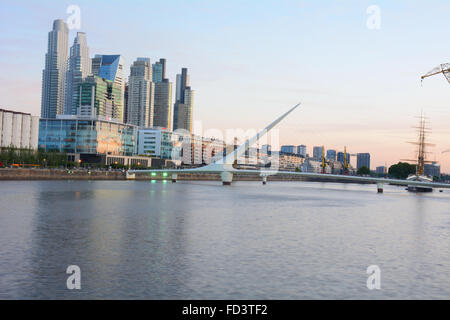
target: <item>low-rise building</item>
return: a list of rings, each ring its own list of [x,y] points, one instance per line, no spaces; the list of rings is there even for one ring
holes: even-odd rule
[[[0,147],[11,147],[19,149],[29,149],[36,150],[38,146],[39,126],[39,117],[30,114],[2,109],[0,109]]]

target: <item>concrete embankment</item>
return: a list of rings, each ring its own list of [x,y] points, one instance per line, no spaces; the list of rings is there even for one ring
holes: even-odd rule
[[[120,171],[111,171],[75,169],[76,170],[58,169],[47,169],[7,168],[0,168],[0,180],[87,180],[127,180],[126,172]],[[214,181],[221,181],[220,174],[178,174],[177,180]],[[288,175],[278,175],[274,176],[268,176],[268,181],[310,181],[333,182],[342,182],[337,179],[330,180],[314,179]],[[139,173],[135,175],[135,180],[171,180],[171,175],[169,174],[165,177],[159,174],[155,176],[145,173]],[[233,181],[261,181],[262,178],[256,174],[234,174]]]

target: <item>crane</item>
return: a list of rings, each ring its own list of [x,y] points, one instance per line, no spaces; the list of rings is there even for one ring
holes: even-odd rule
[[[442,73],[450,84],[450,63],[445,63],[443,64],[442,64],[433,69],[426,74],[421,77],[422,82],[425,78],[426,78]]]

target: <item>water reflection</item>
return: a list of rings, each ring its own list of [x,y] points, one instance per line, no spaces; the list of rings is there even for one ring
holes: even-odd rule
[[[387,187],[383,196],[376,194],[373,186],[303,183],[271,183],[263,187],[259,183],[243,182],[226,189],[214,182],[179,182],[175,184],[162,182],[124,181],[36,181],[32,182],[9,182],[7,191],[0,195],[0,238],[1,242],[0,279],[0,298],[56,298],[221,299],[359,298],[450,298],[450,226],[449,197],[445,194],[413,195],[395,187]],[[382,292],[368,291],[365,285],[367,265],[378,264],[382,271]],[[82,291],[66,290],[66,267],[74,264],[80,266],[82,273]]]

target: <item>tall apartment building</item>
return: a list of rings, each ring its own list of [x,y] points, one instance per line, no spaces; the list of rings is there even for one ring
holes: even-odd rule
[[[370,154],[368,153],[358,153],[357,156],[357,168],[358,170],[364,166],[370,169]]]
[[[164,81],[155,83],[154,107],[153,122],[153,126],[158,127],[166,128],[170,130],[172,126],[171,127],[172,113],[172,83],[170,83],[168,79],[162,79]]]
[[[331,150],[327,150],[326,154],[326,158],[327,160],[331,160],[336,161],[337,157],[337,153],[336,150],[329,149]]]
[[[73,45],[70,50],[69,67],[66,76],[66,87],[65,110],[64,114],[75,115],[77,112],[77,108],[76,101],[78,100],[79,90],[78,92],[79,86],[84,79],[91,74],[91,60],[89,54],[89,49],[87,45],[86,34],[82,32],[78,32]]]
[[[154,105],[155,84],[152,81],[152,66],[149,58],[138,58],[130,68],[130,74],[128,83],[127,122],[134,125],[142,127],[153,127]]]
[[[68,42],[69,30],[67,24],[62,20],[55,20],[53,23],[53,30],[48,33],[48,50],[45,59],[45,68],[43,71],[41,105],[41,117],[46,118],[56,118],[56,114],[63,114],[65,106],[65,83],[68,59]]]
[[[298,155],[304,157],[302,158],[306,158],[307,153],[307,149],[306,145],[301,145],[297,146],[297,153]]]
[[[162,82],[166,77],[166,59],[161,58],[161,59],[152,65],[152,81],[155,83]]]
[[[12,147],[20,149],[31,149],[36,150],[38,146],[39,126],[39,117],[30,114],[2,109],[0,109],[0,147]]]
[[[125,91],[125,81],[126,83],[124,66],[125,62],[121,55],[96,55],[92,60],[92,74],[113,82],[119,87],[121,91],[121,95],[120,100],[122,104],[120,113],[121,117],[119,120],[124,123],[124,104],[123,106]]]
[[[194,92],[191,88],[189,84],[189,76],[187,72],[187,68],[182,68],[182,73],[177,75],[176,92],[176,101],[174,105],[174,113],[173,128],[174,130],[181,129],[187,130],[188,132],[192,132],[193,110],[193,100]]]
[[[317,161],[322,161],[323,151],[323,147],[319,146],[315,146],[313,149],[313,159]]]
[[[114,120],[122,122],[123,116],[122,114],[123,110],[123,104],[121,99],[122,95],[120,86],[113,82],[97,76],[88,76],[79,86],[79,90],[80,94],[76,103],[78,105],[77,114],[78,116],[103,119],[108,120]]]
[[[295,146],[291,145],[285,145],[281,146],[281,152],[284,153],[294,154],[294,152]]]

